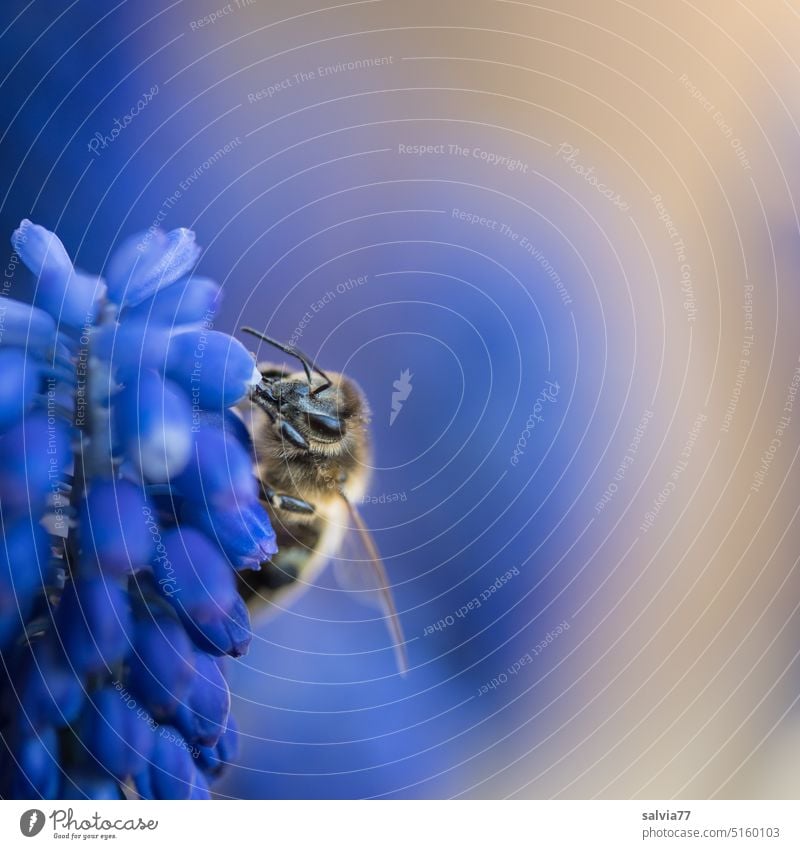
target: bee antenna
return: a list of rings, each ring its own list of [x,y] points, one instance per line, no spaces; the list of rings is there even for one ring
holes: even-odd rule
[[[248,326],[242,326],[241,331],[253,335],[285,353],[298,359],[302,363],[310,388],[312,384],[312,371],[316,372],[325,380],[324,384],[312,389],[311,394],[314,395],[331,386],[332,382],[323,370],[318,367],[311,358],[295,347],[279,341]]]

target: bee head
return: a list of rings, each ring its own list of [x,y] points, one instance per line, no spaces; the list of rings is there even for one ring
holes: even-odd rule
[[[358,390],[352,381],[342,375],[332,375],[328,385],[312,386],[301,373],[282,376],[266,376],[254,393],[254,401],[270,413],[276,427],[284,439],[299,448],[309,449],[313,446],[332,446],[345,440],[351,427],[361,423],[364,407]]]
[[[340,374],[327,375],[305,354],[294,346],[282,343],[249,327],[242,327],[243,331],[251,334],[299,360],[303,366],[303,372],[289,373],[282,369],[268,366],[261,369],[263,380],[253,391],[251,400],[267,414],[282,441],[305,451],[316,450],[321,453],[331,455],[352,449],[354,441],[366,422],[367,410],[360,391],[352,381]]]

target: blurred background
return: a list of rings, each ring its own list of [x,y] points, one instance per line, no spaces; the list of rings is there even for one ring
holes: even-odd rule
[[[330,569],[288,609],[260,623],[252,650],[230,669],[243,752],[218,794],[245,798],[460,797],[796,797],[800,792],[798,493],[800,342],[798,334],[800,9],[796,3],[544,0],[294,2],[258,0],[97,3],[5,0],[0,27],[2,234],[26,216],[58,232],[79,265],[98,272],[121,237],[151,227],[192,227],[205,248],[199,271],[223,283],[225,302],[217,327],[231,332],[245,322],[302,347],[325,368],[345,371],[361,384],[373,409],[374,469],[362,511],[386,560],[408,643],[411,672],[399,678],[381,615],[339,588]],[[15,259],[7,242],[2,254],[5,294],[13,283]]]

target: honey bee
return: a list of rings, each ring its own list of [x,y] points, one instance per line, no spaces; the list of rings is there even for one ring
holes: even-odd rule
[[[394,644],[397,661],[402,674],[408,669],[404,639],[383,564],[372,536],[354,504],[362,497],[368,480],[370,411],[366,399],[357,384],[343,374],[323,372],[305,353],[246,326],[244,331],[300,361],[303,371],[294,371],[273,363],[258,363],[262,379],[239,409],[252,438],[255,456],[255,472],[261,484],[261,495],[277,535],[278,553],[257,572],[240,573],[240,591],[252,610],[258,610],[280,595],[283,599],[306,588],[332,558],[336,557],[339,582],[358,588],[381,603]],[[342,556],[348,547],[355,550],[354,557]]]

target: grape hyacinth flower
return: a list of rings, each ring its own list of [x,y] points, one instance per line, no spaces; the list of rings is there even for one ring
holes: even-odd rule
[[[0,604],[0,798],[208,799],[214,782],[235,755],[236,735],[223,659],[245,654],[251,637],[248,611],[237,589],[236,571],[256,568],[276,551],[275,535],[259,497],[248,432],[232,409],[260,379],[252,357],[236,339],[210,328],[221,299],[216,282],[190,274],[200,252],[190,229],[133,235],[112,255],[103,278],[76,270],[63,243],[47,229],[24,219],[12,237],[12,246],[32,275],[0,300]]]

